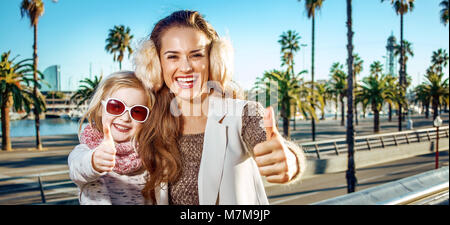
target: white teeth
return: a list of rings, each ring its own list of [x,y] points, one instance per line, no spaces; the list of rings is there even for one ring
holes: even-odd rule
[[[177,78],[177,81],[186,82],[192,82],[196,79],[192,78]]]
[[[115,124],[116,127],[120,129],[130,129],[130,128],[117,124]]]

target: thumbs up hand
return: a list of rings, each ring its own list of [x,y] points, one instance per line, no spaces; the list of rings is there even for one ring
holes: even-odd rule
[[[104,124],[103,127],[103,132],[104,138],[100,145],[95,148],[92,157],[92,165],[95,170],[100,173],[104,172],[108,172],[112,171],[115,165],[115,159],[116,151],[113,138],[112,137],[110,129],[110,126]]]
[[[278,183],[284,183],[290,181],[297,172],[299,168],[298,167],[297,159],[294,153],[288,149],[284,142],[283,138],[280,134],[277,129],[273,108],[271,107],[266,108],[264,119],[264,126],[266,130],[266,141],[258,144],[254,147],[255,160],[259,168],[260,173],[262,176],[266,176],[267,182]]]

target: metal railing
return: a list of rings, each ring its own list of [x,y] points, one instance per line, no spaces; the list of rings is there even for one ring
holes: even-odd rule
[[[436,128],[431,128],[399,132],[362,136],[355,136],[355,151],[359,151],[379,149],[385,148],[391,146],[397,146],[407,144],[432,141],[436,139],[437,135],[441,138],[444,137],[449,138],[449,126],[444,126],[439,128],[439,134],[437,133]],[[348,148],[347,145],[346,138],[303,143],[299,141],[294,141],[302,147],[307,157],[320,159],[325,156],[340,155],[338,154],[346,153]]]
[[[52,195],[63,193],[66,193],[73,196],[77,196],[76,192],[76,187],[74,183],[69,179],[57,179],[55,180],[45,179],[42,178],[47,177],[69,174],[69,170],[65,170],[63,171],[59,171],[43,173],[28,175],[12,177],[0,178],[0,182],[6,182],[10,181],[19,180],[11,185],[18,185],[23,187],[18,187],[11,190],[11,189],[0,190],[0,196],[7,194],[23,192],[35,191],[39,190],[40,194],[36,195],[26,196],[30,198],[40,197],[42,203],[47,203],[47,198]],[[52,193],[45,193],[45,190],[49,190],[58,189],[62,187],[70,186],[70,191],[65,190],[61,192],[57,191]],[[23,199],[23,197],[13,197],[5,199],[0,198],[0,203],[3,202],[5,203],[12,202],[19,199]]]

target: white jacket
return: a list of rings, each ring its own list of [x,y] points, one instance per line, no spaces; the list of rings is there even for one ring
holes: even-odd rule
[[[209,104],[208,117],[205,131],[202,156],[200,166],[198,178],[199,205],[204,205],[223,204],[227,205],[244,204],[255,205],[268,204],[268,200],[265,192],[264,185],[257,166],[253,158],[253,149],[247,149],[246,145],[242,139],[242,120],[243,110],[248,101],[227,98],[226,99],[209,96]],[[294,152],[297,157],[299,162],[303,162],[303,155],[300,148],[296,145],[286,141],[287,146]],[[285,185],[291,185],[299,182],[303,169],[289,182]]]

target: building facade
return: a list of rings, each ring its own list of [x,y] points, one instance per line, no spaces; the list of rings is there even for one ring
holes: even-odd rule
[[[41,83],[41,87],[40,90],[41,92],[56,91],[61,91],[61,73],[60,66],[58,65],[53,65],[46,68],[43,73],[44,74],[44,78],[43,80],[47,83]]]

